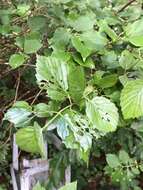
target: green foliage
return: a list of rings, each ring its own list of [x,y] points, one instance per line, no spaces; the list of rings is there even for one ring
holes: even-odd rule
[[[58,190],[66,190],[70,189],[73,190],[77,190],[77,182],[74,182],[67,184],[63,187]]]
[[[56,150],[52,148],[51,172],[46,187],[50,190],[58,187],[64,176],[64,170],[69,163],[77,166],[84,162],[92,168],[90,173],[90,169],[86,172],[75,171],[77,180],[81,181],[78,188],[82,188],[82,181],[96,179],[95,184],[99,185],[98,189],[102,189],[103,185],[108,186],[110,180],[107,180],[106,175],[111,176],[111,183],[123,190],[131,189],[136,190],[140,189],[139,180],[141,176],[143,156],[142,150],[143,144],[143,107],[143,52],[142,48],[143,44],[143,29],[142,0],[132,1],[127,4],[126,0],[115,1],[95,0],[59,0],[19,1],[15,0],[8,4],[4,2],[0,8],[0,66],[2,69],[2,75],[0,72],[0,96],[1,102],[0,119],[4,114],[3,125],[11,122],[13,126],[10,130],[10,134],[5,133],[9,141],[11,134],[16,131],[16,141],[21,150],[44,157],[46,153],[45,146],[45,140],[52,144],[50,137],[53,132],[57,136],[63,141],[59,155]],[[76,182],[67,185],[59,190],[68,189],[76,189]],[[38,183],[33,190],[45,188]],[[3,154],[2,159],[5,158],[6,152],[2,150]],[[98,166],[96,159],[101,161]],[[102,175],[102,182],[98,182]]]
[[[41,186],[39,182],[33,187],[33,189],[31,190],[45,190],[45,188]]]
[[[9,63],[12,68],[15,69],[20,66],[25,62],[26,58],[27,57],[23,54],[13,54],[10,58]]]
[[[84,70],[83,68],[79,66],[78,67],[72,66],[74,67],[70,67],[68,80],[69,86],[69,94],[73,100],[74,101],[75,101],[78,105],[81,100],[83,96],[83,93],[85,89],[85,75]]]
[[[125,119],[133,118],[137,118],[141,116],[143,116],[142,101],[143,103],[143,95],[142,91],[143,85],[143,81],[141,80],[135,80],[127,83],[124,87],[121,94],[121,106],[123,114]]]
[[[43,81],[45,81],[45,82],[44,86],[47,91],[49,97],[55,100],[56,100],[60,101],[65,99],[67,95],[66,91],[68,90],[68,76],[67,78],[68,72],[68,67],[66,63],[59,59],[52,57],[45,57],[39,56],[41,57],[37,57],[36,72],[37,73],[36,76],[39,83]]]
[[[132,181],[136,176],[140,174],[141,170],[140,169],[140,165],[137,161],[132,158],[130,158],[127,152],[123,150],[120,150],[118,155],[114,154],[107,154],[106,157],[107,162],[109,166],[108,168],[108,165],[105,169],[106,172],[111,175],[111,177],[114,183],[120,183],[122,187],[123,186],[126,184],[126,185]]]
[[[45,151],[46,145],[45,147],[43,136],[41,127],[36,123],[34,123],[34,126],[29,126],[19,130],[18,131],[16,134],[16,142],[17,144],[22,150],[33,153],[38,153],[43,157],[45,158],[46,156],[46,149]]]
[[[118,121],[118,112],[116,106],[109,100],[103,97],[99,97],[97,96],[91,100],[87,100],[86,107],[86,111],[87,117],[88,117],[90,122],[93,126],[91,127],[95,128],[99,129],[98,130],[103,132],[106,133],[111,131],[115,131],[117,127]]]
[[[120,166],[120,163],[117,156],[113,154],[107,154],[107,161],[108,165],[112,168],[116,168],[116,167]]]
[[[27,102],[23,101],[17,101],[13,106],[13,107],[9,109],[5,115],[4,119],[9,121],[15,124],[16,127],[21,127],[27,125],[31,119],[32,109],[28,104]]]

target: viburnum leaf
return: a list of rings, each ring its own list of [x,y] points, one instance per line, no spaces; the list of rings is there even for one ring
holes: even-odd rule
[[[113,103],[108,99],[104,97],[100,96],[96,96],[91,100],[87,100],[86,105],[86,114],[92,126],[100,131],[105,132],[111,132],[116,130],[118,122],[119,114],[118,116],[118,111],[114,103]]]
[[[73,182],[68,184],[67,184],[63,187],[58,190],[77,190],[77,182]]]
[[[126,82],[128,83],[124,86],[124,87],[121,93],[121,95],[120,102],[123,115],[125,119],[136,118],[143,116],[143,80],[139,79],[136,80]]]
[[[68,72],[68,68],[67,64],[63,61],[54,57],[37,56],[36,71],[36,77],[38,81],[39,85],[42,82],[44,82],[45,86],[46,91],[47,89],[48,96],[52,99],[57,100],[59,101],[64,100],[67,95],[66,91],[68,90],[68,78],[67,80]]]
[[[27,152],[34,153],[39,153],[41,156],[45,158],[46,156],[46,152],[45,147],[46,149],[44,142],[42,131],[42,128],[38,125],[39,124],[35,122],[34,125],[35,126],[31,126],[20,129],[18,131],[16,134],[16,142],[17,144],[20,148],[21,149]]]

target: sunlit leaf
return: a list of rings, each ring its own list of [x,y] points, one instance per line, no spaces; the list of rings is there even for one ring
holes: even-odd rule
[[[128,82],[127,83],[124,87],[121,93],[121,107],[123,115],[125,119],[136,118],[143,116],[143,85],[143,81],[138,79],[139,80],[136,80]]]
[[[86,105],[86,114],[89,119],[90,123],[94,126],[92,127],[98,129],[98,130],[106,133],[107,132],[115,131],[117,127],[119,115],[118,116],[118,111],[114,103],[113,103],[108,99],[104,97],[99,97],[97,96],[91,100],[87,100]]]

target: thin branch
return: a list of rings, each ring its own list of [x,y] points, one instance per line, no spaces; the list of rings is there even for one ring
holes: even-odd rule
[[[31,99],[35,99],[35,96],[37,95],[32,95],[34,96],[31,96],[26,99],[23,100],[25,101],[30,101]],[[39,95],[45,95],[45,92],[44,92]],[[36,97],[36,99],[37,99],[37,98]],[[34,101],[35,103],[35,100]],[[33,104],[33,103],[32,102],[32,104]]]
[[[20,72],[18,72],[18,77],[17,81],[16,90],[15,94],[14,103],[16,102],[18,96],[18,92],[20,84]]]
[[[42,93],[43,89],[41,89],[37,94],[36,96],[35,94],[35,97],[32,102],[31,105],[33,105],[41,93]]]
[[[65,111],[67,109],[72,107],[71,103],[70,105],[67,106],[62,109],[58,112],[57,113],[46,125],[42,128],[43,131],[47,129],[50,124],[60,115],[61,115],[61,113]]]
[[[134,2],[137,0],[131,0],[123,6],[118,12],[119,14],[121,12],[129,6]]]

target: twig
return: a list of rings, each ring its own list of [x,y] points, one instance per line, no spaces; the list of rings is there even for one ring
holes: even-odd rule
[[[9,69],[9,70],[2,73],[0,73],[0,79],[4,78],[4,77],[10,73],[12,70],[13,72],[13,69]]]
[[[20,84],[20,72],[18,72],[18,77],[17,81],[16,90],[15,94],[14,103],[16,102],[18,96],[18,92]]]
[[[34,99],[35,95],[34,95],[32,96],[31,96],[26,99],[23,100],[25,101],[31,101],[29,100]],[[45,91],[44,93],[39,94],[41,95],[45,95]]]
[[[121,12],[129,6],[134,2],[137,0],[131,0],[123,6],[118,12],[119,14]]]
[[[33,105],[41,93],[42,93],[43,89],[43,87],[37,94],[36,96],[35,94],[35,97],[32,102],[31,105]]]
[[[57,113],[46,125],[42,128],[43,131],[46,130],[51,123],[63,112],[67,109],[72,107],[71,103],[70,105],[67,106],[62,109],[58,112]]]
[[[2,148],[4,146],[10,141],[11,137],[12,128],[13,124],[11,122],[8,127],[9,133],[9,134],[8,138],[5,140],[6,141],[0,144],[0,148]]]

